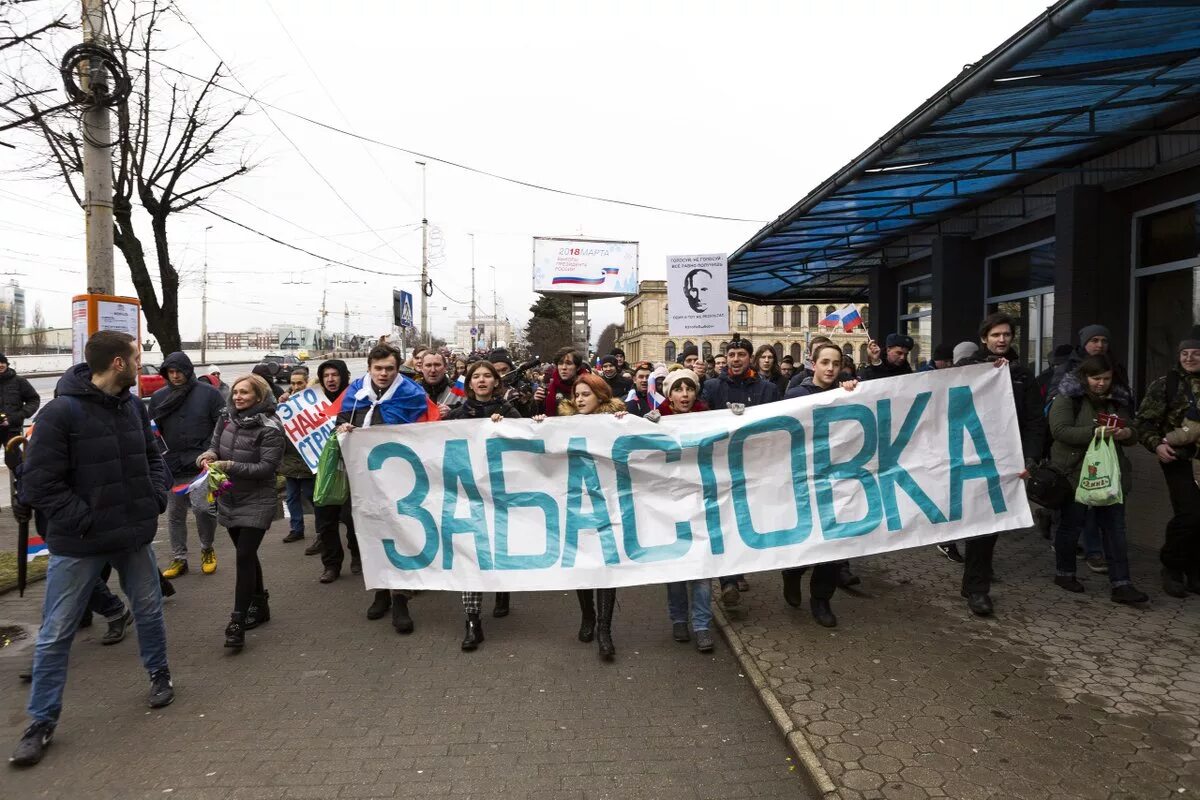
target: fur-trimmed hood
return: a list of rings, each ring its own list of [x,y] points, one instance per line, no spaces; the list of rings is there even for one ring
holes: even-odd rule
[[[613,399],[601,404],[593,414],[612,414],[627,410],[624,402],[614,397]],[[579,415],[573,403],[564,399],[558,406],[558,416],[568,416]]]
[[[1083,381],[1077,371],[1071,370],[1064,375],[1058,387],[1058,393],[1074,398],[1082,398],[1086,393]],[[1132,410],[1132,397],[1127,387],[1114,380],[1110,394],[1111,400],[1119,407]]]

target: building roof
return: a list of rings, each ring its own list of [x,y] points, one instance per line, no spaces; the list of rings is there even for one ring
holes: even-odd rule
[[[872,146],[745,243],[729,260],[730,298],[781,303],[802,297],[856,298],[866,296],[868,269],[886,263],[882,248],[907,235],[968,212],[1052,175],[1084,169],[1082,162],[1153,134],[1172,135],[1168,128],[1200,112],[1200,3],[1195,0],[1061,0],[983,59],[966,70]]]

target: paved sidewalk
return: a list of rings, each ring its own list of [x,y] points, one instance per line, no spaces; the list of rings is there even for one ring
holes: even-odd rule
[[[302,555],[304,544],[281,545],[284,526],[278,522],[263,546],[264,567],[272,597],[272,622],[249,634],[246,650],[237,656],[221,647],[232,596],[233,560],[227,538],[218,538],[219,570],[214,577],[193,572],[175,582],[180,592],[166,604],[171,658],[178,698],[170,708],[152,712],[144,705],[148,681],[138,662],[134,635],[116,647],[99,646],[102,621],[76,638],[62,723],[42,765],[20,772],[0,764],[0,798],[172,798],[190,800],[309,797],[600,798],[802,798],[807,793],[789,752],[722,641],[710,657],[671,640],[662,587],[620,590],[615,625],[616,663],[600,663],[594,646],[575,641],[578,619],[574,593],[515,594],[513,615],[499,621],[485,616],[486,643],[475,653],[461,653],[462,619],[457,593],[425,593],[412,602],[418,631],[408,638],[395,635],[387,619],[368,623],[363,613],[371,598],[349,574],[331,586],[318,585],[319,561]],[[16,678],[31,654],[10,647],[0,653],[0,746],[8,753],[22,730],[27,687]],[[0,621],[38,624],[43,584],[36,584],[23,600],[13,592],[0,597]]]
[[[838,592],[832,603],[840,626],[831,632],[816,625],[806,607],[794,610],[783,603],[779,573],[750,576],[754,587],[730,622],[789,717],[810,742],[842,799],[951,797],[966,800],[1106,798],[1136,800],[1200,796],[1200,596],[1178,601],[1161,593],[1156,547],[1169,509],[1152,500],[1165,493],[1146,483],[1159,476],[1142,470],[1143,490],[1130,509],[1133,581],[1153,598],[1147,609],[1123,607],[1109,601],[1107,578],[1079,568],[1088,592],[1075,596],[1053,585],[1053,557],[1049,543],[1034,531],[1004,534],[996,548],[995,619],[971,617],[958,593],[961,569],[929,547],[854,561],[862,591]]]

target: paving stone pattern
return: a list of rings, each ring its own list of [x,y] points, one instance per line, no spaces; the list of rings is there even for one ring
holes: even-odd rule
[[[784,605],[778,574],[759,574],[730,621],[782,704],[813,745],[842,798],[899,800],[947,797],[967,800],[1104,798],[1138,800],[1200,796],[1200,658],[1200,595],[1179,601],[1160,592],[1156,546],[1167,514],[1153,485],[1129,511],[1136,538],[1130,553],[1134,582],[1153,597],[1147,609],[1123,607],[1109,601],[1107,578],[1078,565],[1088,592],[1073,595],[1052,584],[1053,556],[1048,543],[1035,530],[1004,534],[996,548],[995,619],[971,617],[958,593],[961,568],[928,547],[854,561],[862,591],[839,591],[832,602],[841,625],[831,632],[816,625],[806,607],[800,611]],[[1158,477],[1144,469],[1143,482]]]
[[[573,593],[516,594],[512,616],[498,621],[485,616],[486,641],[476,653],[461,653],[462,617],[457,593],[424,593],[412,602],[418,631],[408,638],[395,635],[387,619],[368,623],[363,612],[371,600],[356,577],[320,586],[318,559],[303,556],[304,543],[280,544],[284,526],[278,522],[262,547],[273,621],[248,635],[248,647],[238,656],[221,647],[232,597],[233,561],[228,538],[218,538],[219,570],[212,577],[193,572],[176,581],[180,593],[168,602],[169,646],[178,698],[170,708],[152,712],[144,706],[148,682],[137,658],[135,634],[115,647],[99,646],[103,621],[76,637],[64,715],[45,762],[22,772],[0,764],[0,798],[243,800],[254,798],[540,798],[566,800],[589,798],[799,798],[808,796],[794,761],[732,655],[721,643],[710,657],[671,640],[662,586],[620,591],[614,631],[618,652],[615,664],[599,663],[595,645],[577,643],[578,611]],[[31,653],[0,652],[0,744],[6,756],[23,729],[27,686],[16,679]],[[0,620],[38,624],[43,583],[21,599],[14,592],[0,597]],[[168,553],[163,532],[157,551],[161,565]],[[0,546],[12,545],[7,527],[0,534]]]

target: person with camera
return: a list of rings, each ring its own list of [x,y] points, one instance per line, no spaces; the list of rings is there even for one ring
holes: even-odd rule
[[[537,388],[530,383],[525,374],[527,369],[537,365],[536,359],[519,366],[515,365],[508,350],[504,348],[497,348],[487,355],[487,361],[491,364],[502,382],[497,393],[504,401],[511,404],[523,417],[528,418],[542,413],[545,388]]]
[[[1071,487],[1079,484],[1089,446],[1096,436],[1108,438],[1121,446],[1116,449],[1123,493],[1127,495],[1132,488],[1132,466],[1123,448],[1135,444],[1136,434],[1132,424],[1132,399],[1128,391],[1114,380],[1115,367],[1107,355],[1097,354],[1085,358],[1074,371],[1063,376],[1049,414],[1052,466],[1066,475]],[[1073,500],[1063,508],[1054,540],[1055,558],[1055,584],[1070,592],[1081,593],[1086,590],[1076,576],[1076,548],[1089,511],[1093,512],[1102,536],[1113,603],[1134,604],[1148,602],[1148,596],[1134,587],[1131,580],[1127,547],[1124,503],[1092,507]]]
[[[1164,440],[1167,435],[1186,421],[1200,421],[1197,399],[1200,395],[1200,325],[1195,325],[1177,347],[1178,361],[1166,374],[1151,383],[1138,411],[1136,425],[1140,442],[1158,457],[1166,482],[1174,516],[1167,523],[1164,543],[1160,552],[1164,593],[1182,599],[1190,592],[1200,594],[1200,490],[1193,475],[1192,461],[1197,455],[1196,446],[1176,447]]]

